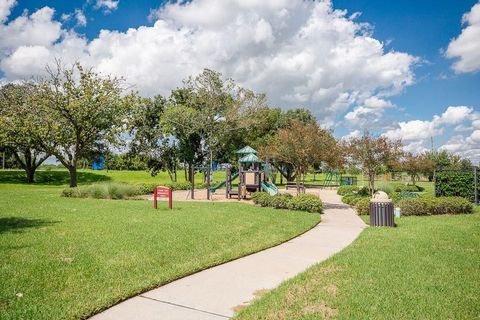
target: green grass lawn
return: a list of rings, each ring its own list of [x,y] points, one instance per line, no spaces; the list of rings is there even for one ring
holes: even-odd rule
[[[413,217],[403,217],[397,220],[398,228],[367,228],[354,243],[338,254],[328,260],[313,267],[265,295],[250,307],[243,310],[235,319],[320,319],[324,318],[347,319],[480,319],[480,208],[476,208],[476,213],[472,215]]]
[[[151,202],[138,200],[101,200],[64,198],[60,197],[61,186],[33,186],[2,183],[0,190],[0,319],[76,319],[85,317],[128,297],[194,272],[265,248],[280,243],[313,227],[320,219],[318,214],[263,208],[241,203],[174,202],[174,210],[168,212],[165,202],[161,203],[159,210],[153,210]],[[121,179],[120,174],[111,178]]]
[[[160,172],[154,178],[148,171],[130,171],[104,170],[98,171],[86,169],[84,170],[78,170],[78,182],[80,185],[98,182],[107,182],[146,183],[155,183],[162,184],[171,182],[167,172]],[[42,169],[37,170],[35,177],[35,183],[43,185],[67,185],[69,182],[69,174],[67,170],[59,168],[60,169],[50,169],[46,170]],[[0,170],[0,184],[5,183],[12,183],[21,184],[25,183],[25,172],[22,170]],[[220,182],[225,180],[225,171],[214,172],[214,183]],[[195,183],[201,183],[203,180],[203,174],[198,172],[195,176]],[[179,171],[177,178],[179,182],[185,181],[183,171]]]

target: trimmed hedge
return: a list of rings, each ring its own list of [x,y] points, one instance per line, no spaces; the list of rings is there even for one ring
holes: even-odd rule
[[[454,196],[462,197],[474,202],[475,194],[474,170],[469,170],[467,171],[437,171],[435,177],[435,194],[437,197]],[[480,170],[477,179],[478,191],[480,194]]]
[[[438,198],[424,197],[419,197],[417,198],[407,198],[399,201],[397,205],[401,208],[401,214],[407,216],[416,215],[420,216],[425,215],[458,214],[468,214],[473,213],[473,205],[467,199],[460,197],[442,197]]]
[[[294,197],[289,194],[279,194],[272,196],[265,192],[257,192],[252,194],[252,199],[254,203],[263,207],[271,207],[279,209],[286,209],[302,211],[321,213],[323,212],[323,204],[320,198],[312,194],[302,194]]]
[[[341,185],[343,186],[339,186],[337,190],[337,194],[343,196],[350,193],[358,192],[360,188],[358,186],[354,185]]]

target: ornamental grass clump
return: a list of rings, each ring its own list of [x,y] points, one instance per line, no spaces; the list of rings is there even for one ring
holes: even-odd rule
[[[116,200],[125,199],[130,199],[142,194],[142,190],[137,186],[125,183],[120,183],[113,182],[109,183],[97,183],[85,186],[78,187],[74,188],[67,188],[62,191],[62,196],[65,197],[83,198],[106,199],[112,199]]]

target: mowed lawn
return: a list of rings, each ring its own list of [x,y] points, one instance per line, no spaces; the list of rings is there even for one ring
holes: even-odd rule
[[[295,236],[314,226],[321,219],[318,214],[262,208],[240,203],[174,202],[174,210],[168,211],[163,201],[159,210],[153,210],[151,202],[142,200],[102,200],[61,198],[60,193],[64,186],[33,186],[3,183],[0,187],[0,319],[75,319],[87,317],[123,299],[194,272],[277,244]]]
[[[397,220],[398,228],[367,228],[354,243],[338,254],[328,260],[313,267],[265,295],[251,306],[243,310],[235,319],[241,320],[252,319],[434,319],[480,319],[480,211],[477,207],[474,215],[416,217],[404,217]]]

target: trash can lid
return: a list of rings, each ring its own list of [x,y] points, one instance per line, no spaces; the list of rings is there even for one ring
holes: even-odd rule
[[[388,194],[382,191],[379,191],[375,192],[371,200],[371,202],[393,202],[391,201],[393,200],[389,199]]]

